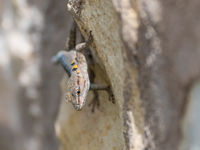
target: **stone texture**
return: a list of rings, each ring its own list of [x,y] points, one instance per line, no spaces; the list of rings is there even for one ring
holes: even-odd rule
[[[81,31],[87,40],[87,33],[91,30],[95,40],[91,46],[93,57],[95,63],[93,65],[96,78],[94,82],[110,84],[114,93],[116,102],[114,105],[108,101],[106,93],[100,93],[100,111],[97,110],[92,114],[87,106],[80,112],[75,111],[70,104],[61,104],[61,108],[56,125],[56,131],[61,140],[63,146],[67,149],[109,149],[124,149],[126,145],[132,149],[133,145],[139,149],[142,148],[143,122],[143,112],[139,98],[138,88],[136,84],[137,75],[137,71],[135,67],[130,67],[126,60],[127,56],[124,45],[120,36],[120,24],[117,13],[112,2],[112,1],[101,0],[91,1],[85,1],[81,14],[80,20],[75,17]],[[133,24],[134,28],[137,28],[137,23]],[[91,92],[88,97],[89,102],[91,98]],[[135,17],[135,13],[133,9],[133,16]]]
[[[72,110],[70,104],[67,107],[63,102],[56,125],[57,132],[62,142],[63,149],[72,149],[108,149],[146,149],[157,150],[178,149],[181,138],[181,125],[187,103],[188,90],[194,81],[199,75],[200,70],[198,66],[199,56],[199,22],[198,16],[199,2],[195,0],[191,1],[175,1],[169,0],[165,1],[153,0],[124,0],[120,1],[116,0],[109,1],[103,0],[88,0],[80,2],[76,10],[70,4],[70,10],[78,25],[83,35],[87,39],[87,33],[91,30],[94,37],[94,41],[91,48],[95,65],[96,82],[111,84],[117,102],[114,106],[108,103],[103,92],[101,96],[101,114],[98,110],[93,114],[89,113],[89,108],[85,108],[82,112],[76,112]],[[110,138],[102,139],[102,133],[106,133],[105,136]],[[119,141],[114,141],[117,134]],[[87,101],[91,99],[90,93]],[[107,124],[111,127],[108,131]],[[115,119],[117,115],[117,125]],[[94,147],[97,143],[100,145]],[[109,133],[113,133],[111,137]],[[105,147],[109,144],[109,148]],[[111,117],[108,120],[107,116]],[[89,122],[95,122],[90,124]]]
[[[199,0],[167,0],[163,1],[157,0],[69,0],[72,4],[76,3],[77,7],[71,6],[70,10],[78,25],[83,36],[87,39],[90,29],[95,39],[90,47],[92,56],[89,60],[89,68],[94,71],[94,82],[111,85],[115,98],[115,104],[110,103],[107,92],[99,92],[101,105],[93,113],[88,105],[93,97],[93,93],[89,92],[86,105],[82,111],[75,111],[71,104],[64,101],[65,88],[67,77],[61,67],[53,66],[50,62],[51,58],[59,49],[63,49],[72,21],[71,15],[67,11],[67,3],[54,0],[48,1],[17,1],[0,0],[0,93],[1,98],[0,105],[0,149],[6,150],[13,149],[19,150],[46,149],[51,150],[58,148],[58,143],[54,131],[54,125],[60,144],[60,150],[108,149],[119,150],[173,150],[198,149],[198,129],[199,125],[198,118],[198,100],[199,83],[200,39],[199,12],[200,4]],[[61,93],[58,85],[62,79],[61,88]]]

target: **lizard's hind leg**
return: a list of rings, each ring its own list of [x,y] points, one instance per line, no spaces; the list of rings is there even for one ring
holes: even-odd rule
[[[89,46],[92,42],[93,40],[92,31],[89,32],[89,37],[87,41],[76,45],[75,49],[77,50],[75,51],[81,51],[89,47]]]
[[[75,48],[76,44],[76,30],[77,26],[74,20],[70,30],[69,38],[67,39],[65,44],[66,50],[70,50]]]

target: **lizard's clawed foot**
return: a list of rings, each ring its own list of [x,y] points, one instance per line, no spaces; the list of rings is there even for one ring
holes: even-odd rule
[[[96,106],[98,109],[100,105],[100,104],[98,92],[96,91],[94,91],[94,96],[92,100],[91,101],[88,106],[93,108],[91,110],[93,114],[95,111]]]
[[[109,95],[109,101],[110,101],[114,104],[115,104],[115,100],[114,95],[110,87],[108,87],[107,91]]]
[[[93,42],[93,38],[92,31],[90,29],[89,34],[88,43],[92,43]]]

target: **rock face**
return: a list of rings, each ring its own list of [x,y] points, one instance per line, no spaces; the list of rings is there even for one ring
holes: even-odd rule
[[[94,41],[91,46],[94,62],[92,65],[94,70],[96,83],[110,84],[114,94],[116,103],[114,105],[108,101],[108,95],[104,92],[100,92],[100,108],[95,111],[95,113],[91,113],[91,108],[86,107],[80,112],[74,111],[71,105],[61,104],[61,108],[56,125],[56,131],[62,142],[65,149],[111,149],[120,149],[137,147],[137,148],[142,149],[143,147],[142,138],[144,126],[143,110],[141,106],[141,102],[137,85],[136,83],[138,74],[134,61],[129,63],[126,50],[120,35],[120,21],[115,7],[111,1],[101,0],[97,1],[86,1],[82,6],[78,7],[80,3],[76,3],[72,1],[67,5],[73,15],[81,31],[87,40],[87,34],[91,29]],[[132,10],[130,14],[133,20],[133,30],[135,31],[138,26],[136,10]],[[134,40],[136,41],[136,33],[133,33]],[[88,97],[89,102],[91,99],[91,92]],[[76,8],[82,8],[82,10],[76,11]]]
[[[91,29],[95,41],[91,45],[91,49],[94,61],[93,67],[96,78],[95,82],[110,84],[114,94],[116,102],[114,105],[108,102],[107,94],[103,92],[100,93],[100,108],[93,113],[90,112],[90,108],[86,107],[80,112],[75,111],[70,104],[65,104],[63,99],[56,125],[56,132],[61,141],[63,149],[131,149],[154,149],[159,150],[176,149],[180,148],[181,136],[181,126],[187,104],[187,99],[189,92],[189,88],[193,82],[199,75],[198,60],[199,62],[199,38],[197,35],[199,32],[199,22],[195,19],[198,15],[199,2],[195,1],[186,2],[172,1],[168,0],[164,2],[157,0],[147,1],[143,0],[133,1],[135,0],[120,1],[114,0],[110,1],[104,0],[97,0],[79,1],[69,0],[68,8],[76,21],[83,35],[88,39],[88,33]],[[92,99],[92,91],[88,97],[88,102]],[[65,86],[65,79],[62,84]],[[188,14],[189,10],[193,10]],[[186,17],[182,17],[185,13]]]
[[[200,2],[196,0],[164,0],[68,0],[68,4],[54,0],[49,1],[21,0],[10,1],[0,0],[0,103],[0,150],[56,150],[59,146],[61,150],[148,150],[194,150],[199,149],[199,109],[199,101],[200,85],[199,81],[200,71],[199,66],[200,62],[200,20],[199,16]],[[60,67],[54,66],[50,63],[51,58],[58,50],[63,49],[72,23],[72,15],[85,39],[91,30],[94,40],[90,46],[91,55],[87,52],[89,69],[93,71],[91,82],[110,85],[115,98],[115,105],[110,101],[108,93],[104,91],[99,92],[100,105],[93,114],[89,105],[94,95],[93,91],[89,92],[86,105],[81,111],[76,111],[70,103],[64,101],[66,84],[68,77]]]

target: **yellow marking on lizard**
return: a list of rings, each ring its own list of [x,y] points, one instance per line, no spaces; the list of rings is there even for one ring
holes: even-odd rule
[[[72,71],[76,71],[78,69],[78,65],[76,64],[72,67]]]
[[[80,70],[75,71],[77,72],[78,75],[80,72]]]
[[[75,65],[75,61],[73,59],[71,63],[72,66]]]

